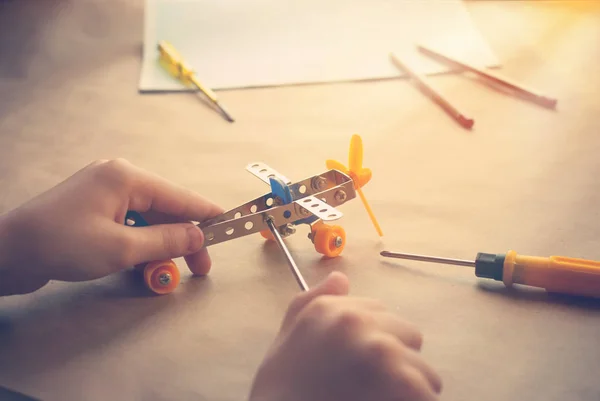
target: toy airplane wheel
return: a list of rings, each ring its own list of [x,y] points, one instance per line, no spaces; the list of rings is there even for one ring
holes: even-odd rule
[[[180,280],[180,273],[175,263],[171,260],[164,261],[156,261],[148,263],[145,267],[143,272],[144,276],[144,281],[147,287],[156,294],[163,295],[173,292],[179,284]]]
[[[346,235],[344,229],[341,227],[336,225],[332,226],[324,224],[318,224],[313,226],[312,237],[316,251],[328,257],[336,257],[341,254],[345,246],[346,240]]]

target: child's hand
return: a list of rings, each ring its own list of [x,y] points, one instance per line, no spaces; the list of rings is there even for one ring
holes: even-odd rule
[[[94,162],[58,185],[16,209],[0,216],[0,295],[31,292],[45,285],[49,280],[80,281],[99,278],[140,263],[184,256],[191,272],[202,275],[209,273],[211,262],[207,251],[203,246],[203,233],[191,221],[199,222],[222,213],[223,209],[192,192],[121,160]],[[125,225],[125,216],[128,210],[140,212],[151,226],[145,227],[129,227]]]
[[[441,390],[441,380],[437,373],[423,360],[419,353],[422,341],[421,334],[414,326],[391,313],[380,303],[374,300],[347,297],[348,283],[346,277],[335,272],[323,284],[297,296],[290,306],[278,336],[259,370],[255,379],[250,397],[250,401],[362,401],[366,400],[389,401],[435,401]]]

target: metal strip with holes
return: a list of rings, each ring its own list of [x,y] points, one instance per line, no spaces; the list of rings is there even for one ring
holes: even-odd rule
[[[316,216],[320,219],[324,221],[329,221],[336,220],[342,217],[343,214],[339,211],[323,201],[322,201],[315,197],[311,196],[297,200],[293,202],[298,205],[302,208],[299,214],[307,214],[302,209]]]
[[[290,186],[293,192],[300,194],[299,198],[292,203],[284,205],[277,205],[271,194],[266,194],[198,225],[203,231],[205,235],[206,246],[212,245],[259,232],[269,228],[265,221],[267,216],[271,215],[277,228],[314,214],[325,222],[341,218],[343,213],[332,209],[356,197],[353,181],[350,177],[336,170],[330,170],[324,174],[307,178]]]
[[[339,205],[356,196],[353,186],[343,184],[352,183],[352,179],[348,176],[336,170],[329,170],[323,174],[310,177],[290,185],[290,189],[294,199],[298,199],[317,194],[319,199],[331,205]],[[201,228],[221,222],[267,210],[273,206],[277,206],[272,194],[268,193],[239,206],[211,219],[207,220],[202,223]],[[344,195],[338,195],[341,201],[335,201],[333,194],[328,191],[340,185],[344,185]],[[342,199],[345,195],[348,199]]]
[[[266,183],[270,185],[270,177],[277,177],[281,179],[285,184],[291,184],[291,180],[290,180],[264,163],[260,162],[256,162],[247,165],[245,169]]]
[[[244,236],[256,233],[268,228],[265,220],[267,216],[272,216],[277,226],[288,224],[296,220],[300,217],[296,210],[295,202],[290,204],[274,207],[259,213],[255,213],[230,220],[222,221],[206,227],[199,226],[204,233],[205,239],[205,246],[209,246]]]

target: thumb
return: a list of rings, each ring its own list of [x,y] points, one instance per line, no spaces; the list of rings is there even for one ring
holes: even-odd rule
[[[305,307],[312,301],[320,296],[326,295],[339,296],[349,295],[349,280],[342,272],[333,272],[328,275],[326,279],[316,286],[305,292],[298,294],[291,303],[288,309],[281,328],[285,329],[295,318],[301,311]]]
[[[140,263],[150,261],[171,259],[189,255],[197,252],[203,247],[204,241],[204,236],[202,232],[196,225],[189,223],[177,223],[175,224],[162,224],[143,227],[124,227],[129,233],[129,238],[133,237],[133,246],[131,246],[126,257],[128,265],[136,265]]]

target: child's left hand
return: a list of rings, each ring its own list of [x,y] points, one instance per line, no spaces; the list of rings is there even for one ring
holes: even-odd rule
[[[223,209],[195,193],[132,165],[126,161],[118,160],[94,162],[55,187],[0,217],[0,295],[16,294],[31,292],[45,285],[49,280],[80,281],[95,279],[141,263],[185,256],[188,267],[194,274],[205,275],[210,270],[211,262],[204,244],[203,232],[190,221],[200,222],[222,213]],[[128,210],[140,212],[151,225],[147,227],[129,227],[125,225],[125,216]]]

